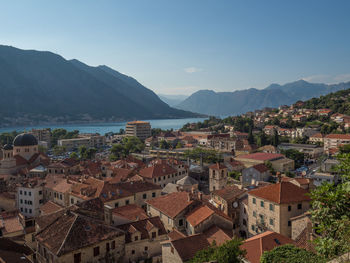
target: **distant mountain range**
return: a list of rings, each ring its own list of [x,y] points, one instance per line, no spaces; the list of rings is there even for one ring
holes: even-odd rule
[[[194,93],[175,107],[179,109],[216,116],[235,115],[244,113],[266,107],[277,107],[281,105],[289,105],[294,103],[299,100],[305,100],[341,90],[350,88],[350,82],[329,85],[323,84],[310,83],[303,80],[285,84],[286,85],[273,84],[264,89],[260,90],[252,88],[245,90],[240,90],[232,92],[215,92],[211,90],[201,90]]]
[[[188,98],[188,95],[174,95],[158,94],[159,98],[170,106],[172,107],[177,105],[179,104],[187,98]]]
[[[77,60],[67,60],[55,53],[31,50],[23,50],[8,46],[0,46],[0,126],[16,125],[50,122],[114,121],[140,119],[176,118],[196,117],[200,115],[193,113],[173,108],[165,103],[152,91],[141,84],[133,78],[122,74],[106,66],[91,67]]]

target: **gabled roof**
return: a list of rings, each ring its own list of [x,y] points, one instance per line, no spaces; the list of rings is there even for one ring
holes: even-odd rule
[[[194,235],[170,241],[172,245],[179,255],[183,262],[185,262],[193,258],[198,251],[208,248],[210,245],[205,235],[203,234],[197,234],[195,235]]]
[[[154,198],[150,200],[147,200],[146,203],[170,217],[173,218],[175,217],[183,211],[192,204],[193,204],[194,201],[190,199],[190,194],[186,192],[176,192],[167,195]]]
[[[243,244],[241,245],[241,249],[246,250],[247,253],[245,257],[250,263],[260,263],[260,258],[265,251],[269,251],[278,246],[288,244],[295,244],[295,242],[291,239],[287,237],[277,233],[271,231],[267,231],[265,232],[257,235],[245,240]]]
[[[262,164],[257,164],[253,166],[253,168],[261,173],[263,173],[269,171],[269,169],[266,165]]]
[[[129,220],[134,221],[142,220],[148,218],[148,217],[145,211],[140,207],[134,204],[129,204],[131,205],[121,206],[123,207],[114,208],[112,212],[113,214],[114,215],[125,218]]]
[[[185,176],[185,177],[181,179],[176,182],[177,185],[194,185],[198,184],[198,181],[193,178],[189,176]]]
[[[227,201],[230,200],[232,200],[239,197],[247,191],[244,189],[239,189],[237,186],[233,185],[229,185],[231,186],[227,186],[222,189],[213,191],[213,194],[218,196],[222,198]]]
[[[104,224],[103,222],[80,215],[70,211],[68,211],[59,217],[36,235],[36,240],[49,249],[55,255],[59,256],[81,248],[93,245],[102,241],[123,235],[123,232],[115,228]]]
[[[208,168],[216,170],[224,169],[228,168],[223,164],[221,163],[217,163],[212,165]]]
[[[157,178],[162,176],[166,176],[170,174],[174,174],[177,173],[177,170],[165,163],[160,164],[156,163],[152,165],[152,166],[144,168],[139,171],[139,173],[142,177],[149,178]]]
[[[205,205],[203,205],[196,208],[192,211],[186,215],[186,220],[194,227],[198,225],[207,219],[215,213],[214,211],[207,206]]]
[[[295,184],[288,182],[283,182],[275,184],[268,185],[257,189],[251,190],[248,194],[279,204],[285,204],[305,201],[309,201],[312,199],[307,195],[308,191],[295,185]]]
[[[138,232],[142,233],[141,234],[141,240],[146,239],[150,239],[152,238],[151,233],[155,231],[158,237],[158,235],[166,235],[167,231],[165,230],[164,226],[159,217],[151,217],[153,218],[149,218],[133,222],[126,224],[120,225],[117,227],[124,231],[125,231],[126,236],[125,237],[125,242],[128,243],[132,242],[131,238],[133,233]]]
[[[215,240],[216,245],[221,245],[227,241],[232,239],[233,235],[233,230],[223,229],[215,225],[213,225],[208,229],[203,232],[203,233],[206,237],[209,243],[212,244]]]
[[[45,204],[40,207],[41,215],[43,215],[57,212],[58,211],[63,209],[63,207],[62,206],[57,204],[52,201],[48,200]]]

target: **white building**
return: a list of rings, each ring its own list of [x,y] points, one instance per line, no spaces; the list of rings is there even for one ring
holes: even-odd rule
[[[29,217],[36,217],[40,215],[40,208],[44,201],[43,190],[43,181],[41,180],[36,179],[32,179],[28,181],[27,181],[17,188],[17,205],[19,210],[24,216]]]

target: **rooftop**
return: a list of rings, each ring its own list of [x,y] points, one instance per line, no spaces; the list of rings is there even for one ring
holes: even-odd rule
[[[258,153],[255,153],[243,155],[238,156],[237,159],[248,159],[255,160],[266,161],[283,158],[285,156],[281,154],[257,152]]]
[[[310,201],[312,199],[307,195],[308,191],[292,183],[288,182],[283,182],[275,184],[268,185],[257,189],[251,190],[249,194],[263,199],[271,201],[278,204],[286,204],[290,203],[306,201]]]

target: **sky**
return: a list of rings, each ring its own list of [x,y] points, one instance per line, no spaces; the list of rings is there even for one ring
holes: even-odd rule
[[[218,91],[231,91],[250,88],[264,88],[273,83],[282,84],[302,79],[312,82],[336,83],[350,80],[350,1],[296,0],[285,1],[277,0],[243,0],[239,1],[229,0],[108,0],[59,0],[55,1],[39,0],[24,1],[10,0],[0,0],[0,44],[13,46],[24,49],[47,50],[61,55],[67,59],[75,58],[91,66],[106,65],[135,78],[141,83],[159,94],[182,94],[189,95],[198,90],[207,89]]]

